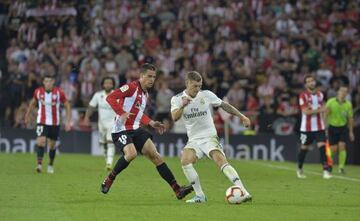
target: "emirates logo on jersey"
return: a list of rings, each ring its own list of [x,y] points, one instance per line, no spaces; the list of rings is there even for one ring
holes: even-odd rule
[[[52,95],[52,97],[54,100],[57,99],[57,95],[53,94],[55,95]]]

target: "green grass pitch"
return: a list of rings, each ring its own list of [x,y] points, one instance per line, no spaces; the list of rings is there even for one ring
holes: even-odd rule
[[[206,159],[198,162],[195,166],[198,171],[203,188],[208,198],[208,202],[203,204],[189,205],[182,201],[177,200],[168,186],[159,176],[154,166],[145,157],[138,157],[116,180],[110,191],[107,195],[100,193],[100,184],[107,173],[104,169],[104,158],[86,155],[72,154],[62,154],[57,156],[55,167],[55,174],[36,174],[35,169],[35,155],[27,154],[0,154],[0,220],[4,221],[13,220],[62,220],[147,220],[187,221],[192,220],[252,220],[298,220],[305,221],[316,220],[337,221],[344,220],[349,221],[360,220],[360,166],[348,166],[346,175],[336,177],[330,180],[323,180],[320,174],[320,165],[305,164],[305,172],[308,178],[304,180],[300,180],[295,177],[295,163],[285,163],[258,161],[230,161],[239,173],[245,185],[254,197],[253,202],[239,205],[229,205],[224,200],[224,192],[231,184],[215,165],[212,161]],[[186,181],[180,166],[179,158],[165,158],[181,185]]]

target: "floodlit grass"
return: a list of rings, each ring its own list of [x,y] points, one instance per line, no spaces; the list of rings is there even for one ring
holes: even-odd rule
[[[347,166],[347,175],[336,177],[330,180],[323,180],[320,174],[321,170],[320,165],[305,164],[305,172],[308,178],[304,180],[297,179],[295,175],[295,164],[259,161],[231,161],[232,165],[237,169],[243,182],[253,196],[253,202],[239,205],[229,205],[224,200],[225,191],[231,184],[211,160],[201,160],[196,165],[204,191],[207,195],[208,202],[203,204],[189,205],[182,201],[177,200],[166,182],[161,179],[153,165],[143,157],[139,157],[118,177],[107,195],[100,193],[100,185],[107,173],[104,169],[104,158],[86,155],[70,154],[62,154],[56,157],[55,174],[36,174],[35,169],[35,155],[25,154],[1,154],[0,156],[0,220],[108,220],[166,220],[171,221],[206,220],[299,220],[303,221],[318,220],[345,220],[349,221],[360,220],[360,166]],[[186,183],[178,158],[165,158],[181,185]]]

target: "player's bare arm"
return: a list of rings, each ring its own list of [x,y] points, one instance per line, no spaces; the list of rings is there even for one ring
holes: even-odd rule
[[[303,113],[307,114],[305,115],[310,115],[314,114],[323,113],[327,111],[327,108],[324,106],[322,106],[316,109],[312,109],[311,107],[305,107],[301,109]]]
[[[149,123],[149,125],[155,129],[159,134],[163,134],[164,133],[166,129],[164,124],[158,121],[151,120]]]
[[[232,105],[228,103],[223,101],[220,106],[222,109],[228,113],[233,115],[239,117],[243,125],[248,128],[250,126],[251,122],[249,118],[244,115],[234,107]]]
[[[184,108],[189,104],[191,100],[187,97],[183,97],[182,100],[182,106],[180,108],[176,109],[175,110],[171,112],[172,119],[175,121],[179,120],[181,118]]]
[[[326,107],[326,111],[324,113],[324,118],[325,128],[328,128],[328,118],[331,112],[331,110],[330,109]]]
[[[90,123],[90,118],[94,112],[96,108],[89,105],[86,111],[84,119],[86,124],[89,125]]]
[[[31,100],[28,108],[25,115],[25,124],[28,124],[30,121],[30,114],[33,109],[36,108],[36,101],[33,97]]]
[[[71,109],[71,105],[69,101],[65,101],[64,104],[65,109],[66,113],[66,118],[65,129],[66,131],[70,131],[71,129],[72,114]]]
[[[349,117],[348,122],[349,136],[351,142],[352,140],[352,143],[355,139],[353,127],[354,123],[354,121],[353,117]]]

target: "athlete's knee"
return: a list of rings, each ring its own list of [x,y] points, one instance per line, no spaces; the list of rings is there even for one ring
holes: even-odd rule
[[[49,140],[48,142],[49,146],[48,144],[49,148],[50,149],[55,149],[56,147],[56,141],[52,140]]]
[[[186,166],[186,165],[194,163],[196,161],[196,157],[195,154],[191,153],[184,154],[184,152],[181,158],[181,162],[182,166]]]
[[[37,140],[37,145],[43,147],[46,145],[46,138],[44,137],[38,137]]]
[[[302,145],[301,144],[300,149],[304,150],[308,150],[308,147],[310,146],[306,145]]]
[[[339,146],[338,144],[339,148],[339,150],[344,151],[342,150],[346,150],[346,144],[343,142],[339,142]]]
[[[137,157],[137,152],[135,148],[134,147],[131,147],[124,149],[124,152],[126,160],[129,162],[133,160]]]

